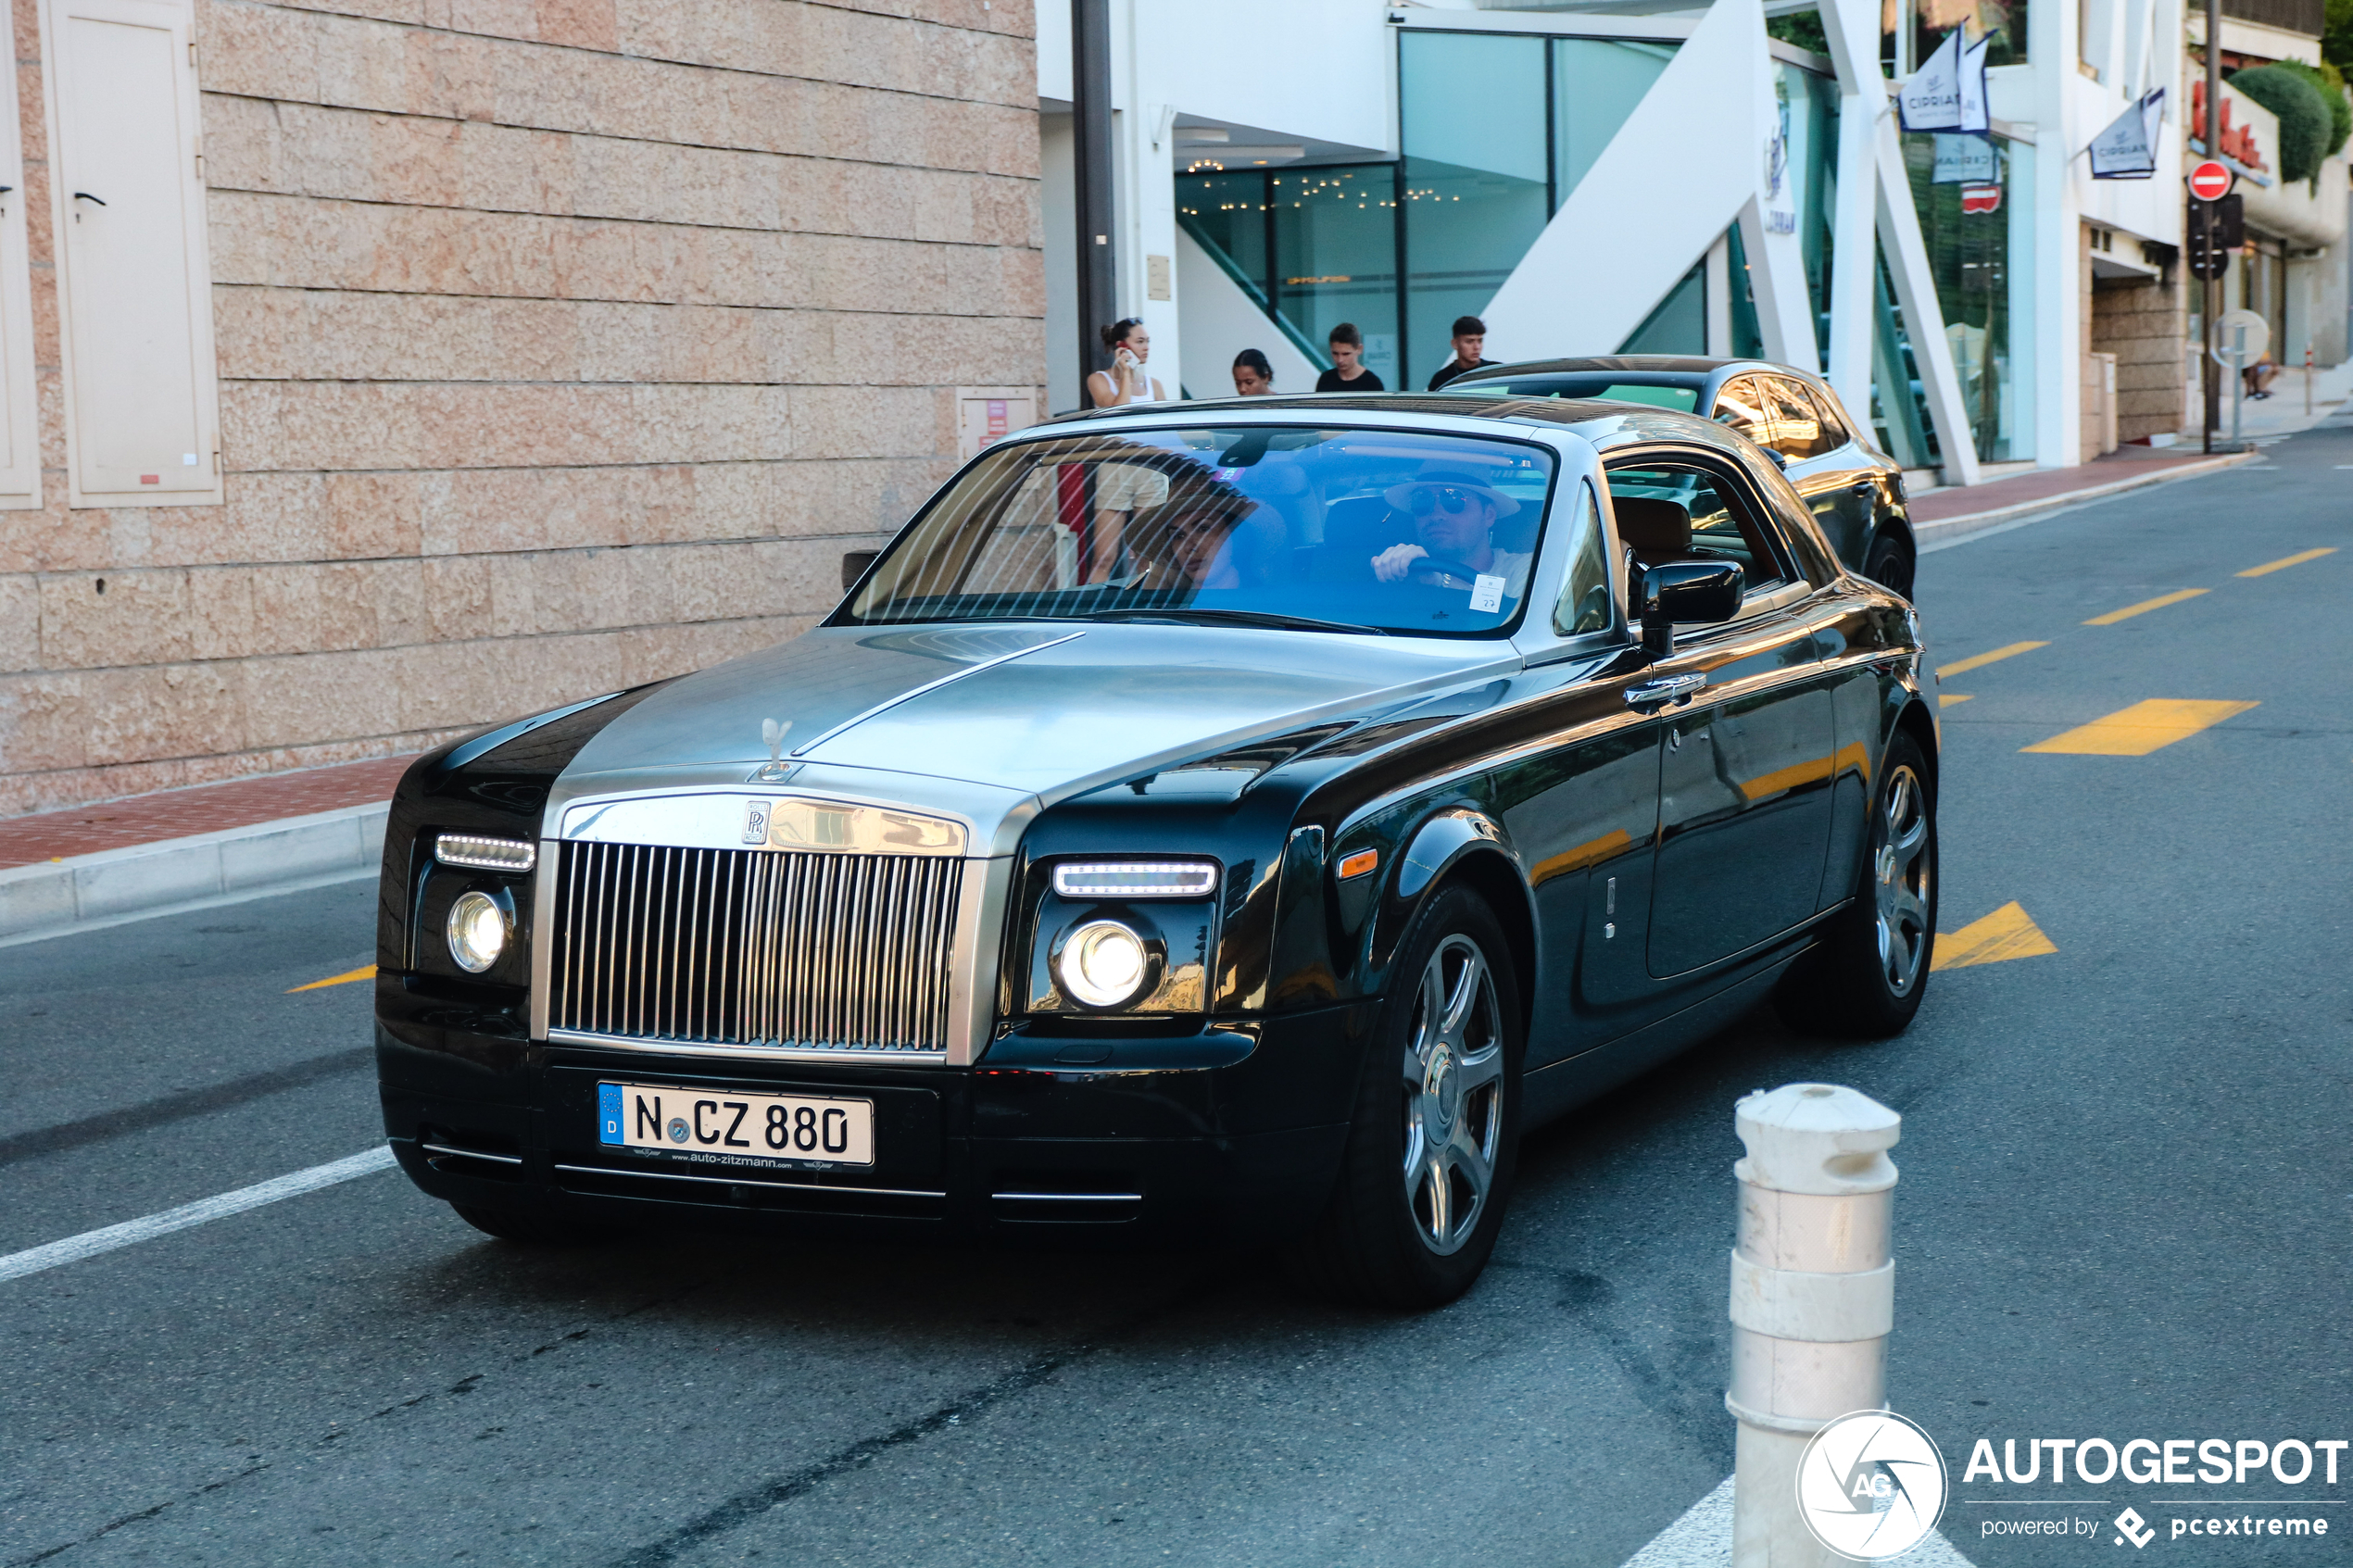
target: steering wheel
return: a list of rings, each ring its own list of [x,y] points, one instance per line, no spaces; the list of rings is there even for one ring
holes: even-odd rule
[[[1468,563],[1455,559],[1425,555],[1410,563],[1407,574],[1409,579],[1429,585],[1437,585],[1433,580],[1441,576],[1452,576],[1474,583],[1479,575],[1491,575]]]

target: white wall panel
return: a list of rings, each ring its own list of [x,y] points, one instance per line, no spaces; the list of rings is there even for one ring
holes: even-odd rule
[[[220,500],[217,444],[219,422],[196,84],[188,0],[47,0],[42,9],[71,507],[215,505]]]
[[[38,508],[40,502],[40,466],[21,132],[15,71],[0,75],[0,510]],[[0,18],[0,39],[6,40],[12,60],[16,56],[13,18]]]

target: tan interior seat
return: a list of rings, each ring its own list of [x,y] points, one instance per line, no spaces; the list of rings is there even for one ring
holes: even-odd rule
[[[1653,566],[1690,558],[1692,533],[1690,512],[1681,503],[1658,498],[1623,495],[1613,497],[1613,510],[1619,537],[1642,566]]]

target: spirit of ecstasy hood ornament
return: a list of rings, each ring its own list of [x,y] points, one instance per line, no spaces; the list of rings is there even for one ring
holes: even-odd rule
[[[770,760],[749,774],[749,783],[782,783],[798,771],[799,764],[787,764],[782,760],[783,741],[793,725],[789,721],[781,723],[771,718],[763,720],[761,728],[763,740],[770,754]]]

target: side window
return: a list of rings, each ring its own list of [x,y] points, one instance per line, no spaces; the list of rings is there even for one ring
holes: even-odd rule
[[[1776,410],[1774,445],[1786,458],[1795,461],[1828,453],[1842,444],[1822,417],[1809,390],[1802,383],[1783,377],[1766,378]]]
[[[1822,443],[1817,452],[1828,452],[1849,444],[1855,437],[1843,420],[1835,400],[1825,396],[1817,389],[1803,383],[1793,383],[1805,394],[1819,423]]]
[[[1554,627],[1558,635],[1570,636],[1608,630],[1613,622],[1613,592],[1606,544],[1592,486],[1580,486],[1580,501],[1574,521],[1575,533],[1567,573],[1561,598],[1554,616]]]
[[[1746,592],[1752,596],[1776,588],[1792,580],[1773,533],[1753,501],[1740,486],[1713,470],[1695,464],[1667,461],[1612,468],[1606,474],[1619,534],[1639,567],[1678,560],[1731,560],[1743,566]]]
[[[1726,383],[1718,395],[1713,419],[1761,445],[1770,445],[1772,415],[1759,378],[1743,376]]]

